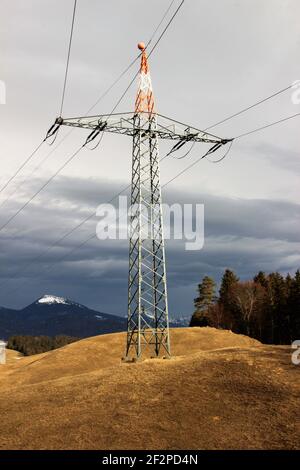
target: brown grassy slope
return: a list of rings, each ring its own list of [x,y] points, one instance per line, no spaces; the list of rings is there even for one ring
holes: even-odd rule
[[[6,350],[6,360],[7,364],[11,364],[9,365],[16,363],[19,359],[23,357],[23,355],[19,352],[13,350],[7,349]],[[0,372],[1,374],[1,369]]]
[[[291,365],[289,348],[265,346],[249,338],[210,328],[172,330],[172,344],[176,358],[170,361],[149,359],[137,364],[126,364],[119,362],[124,340],[124,334],[114,334],[86,339],[52,352],[21,359],[0,369],[0,413],[1,417],[0,448],[35,449],[55,448],[90,449],[152,449],[165,448],[170,449],[299,448],[299,409],[300,371],[299,367]]]
[[[13,366],[0,369],[0,378],[4,375],[15,385],[33,383],[90,372],[120,364],[120,359],[124,353],[125,341],[125,333],[118,333],[92,337],[66,346],[53,351],[23,358]],[[216,349],[224,347],[245,347],[258,346],[260,342],[242,335],[236,335],[229,331],[223,331],[212,328],[179,328],[171,330],[172,353],[174,356],[189,355],[201,351]]]

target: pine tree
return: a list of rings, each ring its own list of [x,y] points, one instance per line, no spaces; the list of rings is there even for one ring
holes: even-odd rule
[[[207,309],[215,300],[215,289],[216,285],[214,281],[211,277],[205,276],[202,281],[198,286],[198,290],[199,296],[196,298],[194,302],[196,310],[200,311],[207,310]]]
[[[207,276],[205,276],[202,281],[198,286],[198,297],[194,299],[195,312],[192,317],[190,326],[211,326],[211,322],[209,318],[209,307],[213,305],[216,299],[215,296],[215,289],[216,285],[213,279]]]
[[[227,328],[228,328],[236,332],[240,332],[240,321],[237,310],[233,302],[231,297],[233,288],[239,282],[239,278],[235,274],[234,272],[229,269],[226,269],[223,275],[219,292],[219,303],[223,310],[225,318],[227,319]]]
[[[289,295],[293,282],[293,279],[289,273],[288,273],[285,279],[287,294]]]
[[[271,337],[271,342],[275,344],[286,344],[290,342],[289,333],[290,328],[288,324],[287,305],[287,292],[285,280],[283,276],[280,273],[276,272],[272,273],[268,276],[268,283],[269,287],[268,292],[270,304]]]
[[[221,285],[219,292],[219,297],[220,301],[225,307],[230,304],[230,292],[233,286],[239,282],[239,278],[236,276],[234,272],[228,269],[226,269],[222,278]]]
[[[259,271],[259,273],[253,278],[254,282],[261,285],[262,287],[267,288],[268,286],[268,280],[264,272],[263,271]]]

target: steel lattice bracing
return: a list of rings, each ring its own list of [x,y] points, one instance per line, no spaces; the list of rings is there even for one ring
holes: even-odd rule
[[[170,357],[170,347],[167,290],[160,183],[159,166],[158,138],[176,141],[172,151],[179,149],[188,142],[203,142],[212,146],[207,153],[212,153],[229,141],[166,117],[156,113],[148,62],[144,46],[141,42],[138,47],[142,50],[138,92],[136,99],[134,112],[63,119],[58,118],[50,135],[54,134],[61,125],[84,128],[91,131],[84,145],[92,141],[102,132],[108,132],[127,135],[133,137],[130,230],[128,300],[128,324],[125,360],[137,359],[141,357],[143,349],[147,347],[156,356],[161,354]]]
[[[126,353],[127,359],[132,351],[137,358],[141,357],[142,347],[147,344],[151,346],[154,354],[158,356],[162,352],[170,356],[170,349],[166,277],[161,199],[159,168],[158,139],[149,135],[140,130],[146,123],[150,131],[154,131],[153,135],[155,136],[156,122],[156,115],[149,119],[148,115],[136,114],[134,122],[138,130],[134,136],[133,141],[132,178],[131,203],[132,210],[131,215],[130,240],[129,269],[128,322]],[[145,121],[142,125],[141,121]]]

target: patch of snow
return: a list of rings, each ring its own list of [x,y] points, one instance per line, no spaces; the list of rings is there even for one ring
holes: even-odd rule
[[[185,326],[189,326],[191,317],[178,317],[176,318],[170,318],[170,322],[174,325],[178,325],[183,327]]]
[[[96,318],[100,320],[103,320],[103,317],[99,315],[95,315]]]
[[[44,304],[63,304],[70,305],[71,303],[66,299],[62,297],[60,297],[49,295],[44,295],[44,296],[40,298],[37,302],[37,303]]]

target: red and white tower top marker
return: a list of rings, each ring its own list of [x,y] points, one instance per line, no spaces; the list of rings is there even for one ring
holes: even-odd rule
[[[154,98],[152,87],[149,65],[145,45],[142,41],[138,44],[138,48],[142,51],[141,57],[141,61],[139,77],[139,86],[137,95],[135,103],[135,113],[144,113],[151,114],[155,113]]]

